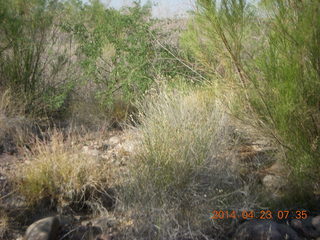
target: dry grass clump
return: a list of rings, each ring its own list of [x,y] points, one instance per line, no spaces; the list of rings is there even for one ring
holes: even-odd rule
[[[3,238],[7,231],[9,226],[9,220],[7,216],[4,212],[0,210],[0,238]]]
[[[6,132],[8,128],[7,115],[8,114],[6,114],[10,105],[10,97],[7,90],[4,92],[0,92],[0,142],[2,142]]]
[[[159,94],[150,96],[140,107],[141,115],[138,131],[141,136],[141,146],[131,167],[130,180],[123,193],[127,206],[134,210],[132,216],[135,220],[136,231],[140,236],[150,239],[178,239],[178,237],[188,237],[194,239],[202,235],[210,238],[211,234],[217,235],[223,231],[224,220],[210,221],[210,213],[214,210],[233,210],[254,206],[256,196],[249,194],[250,186],[241,181],[237,174],[231,170],[231,160],[234,154],[232,149],[236,141],[228,115],[222,110],[222,106],[215,100],[212,89],[200,89],[185,92],[173,91],[163,91]]]
[[[24,103],[14,101],[10,90],[0,90],[0,144],[2,151],[11,151],[18,146],[24,145],[30,141],[30,120],[26,119],[23,113],[24,109]]]
[[[70,206],[83,207],[99,207],[103,206],[104,200],[109,199],[107,189],[111,186],[113,173],[111,167],[104,162],[100,161],[97,157],[86,154],[81,147],[79,140],[74,137],[70,136],[65,140],[61,132],[54,131],[50,137],[50,141],[37,141],[31,151],[26,152],[26,161],[17,167],[17,172],[15,178],[19,192],[24,195],[29,204],[33,204],[45,199],[50,199],[52,203],[58,207]]]

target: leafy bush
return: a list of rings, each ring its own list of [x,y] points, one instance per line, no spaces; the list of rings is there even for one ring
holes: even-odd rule
[[[99,103],[105,107],[107,107],[111,105],[115,97],[119,96],[128,102],[134,97],[136,97],[147,89],[152,81],[151,72],[151,59],[154,54],[151,37],[149,33],[151,24],[148,17],[150,11],[147,6],[142,7],[138,3],[133,7],[128,7],[124,13],[114,9],[106,8],[98,1],[92,1],[90,5],[78,6],[73,6],[79,10],[78,15],[63,24],[64,29],[74,35],[79,43],[78,50],[83,57],[81,61],[81,66],[85,69],[87,78],[94,82],[97,86],[96,96]]]
[[[164,38],[165,33],[156,27],[158,21],[151,18],[151,6],[147,4],[142,6],[139,2],[134,2],[133,6],[117,10],[111,8],[107,8],[99,1],[93,1],[88,5],[74,5],[70,7],[78,10],[73,17],[63,24],[64,29],[74,35],[79,43],[78,48],[78,52],[83,56],[81,59],[81,66],[85,69],[87,78],[96,85],[96,91],[95,95],[98,102],[104,109],[112,108],[112,104],[116,102],[122,102],[126,105],[130,105],[132,101],[139,100],[159,75],[174,77],[180,74],[189,74],[192,72],[177,60],[169,50],[170,46],[167,44],[160,46],[158,40]],[[171,46],[172,50],[176,46]]]
[[[158,94],[151,94],[146,100],[145,104],[140,105],[141,116],[137,134],[141,136],[141,145],[131,167],[129,186],[124,186],[123,195],[136,222],[137,231],[141,236],[153,239],[176,239],[185,235],[194,237],[203,234],[219,234],[228,228],[224,221],[210,221],[210,212],[215,209],[239,209],[243,207],[251,207],[255,205],[256,195],[247,195],[250,190],[250,183],[245,184],[230,167],[235,141],[228,117],[213,96],[211,90],[200,89],[191,91],[180,92],[175,89],[162,91]],[[223,230],[218,230],[220,226]]]
[[[218,4],[214,1],[208,0],[197,0],[198,8],[194,20],[184,38],[184,45],[195,54],[198,61],[216,81],[223,95],[233,98],[233,108],[241,112],[241,116],[246,122],[254,125],[263,132],[272,136],[277,144],[286,151],[286,160],[292,168],[294,181],[298,186],[297,191],[290,197],[295,201],[300,197],[308,199],[318,182],[317,174],[319,170],[319,111],[319,93],[320,88],[319,79],[319,35],[320,23],[318,17],[320,6],[318,1],[282,1],[278,0],[262,1],[260,6],[266,6],[256,9],[244,0],[231,1],[225,0]]]
[[[38,118],[64,119],[74,115],[80,116],[81,111],[77,105],[83,106],[85,111],[93,107],[92,115],[110,116],[111,120],[120,119],[112,115],[117,107],[112,104],[120,102],[125,106],[122,111],[131,109],[131,102],[140,99],[159,75],[174,77],[181,74],[188,75],[192,72],[170,52],[177,48],[168,44],[161,45],[158,41],[161,37],[165,39],[165,34],[155,27],[158,20],[151,19],[151,8],[148,4],[143,6],[136,1],[132,7],[127,7],[120,10],[105,7],[99,0],[94,0],[87,3],[80,1],[25,0],[7,1],[1,0],[0,26],[0,67],[1,81],[0,86],[5,89],[10,89],[17,103],[22,102],[26,104],[25,113]]]

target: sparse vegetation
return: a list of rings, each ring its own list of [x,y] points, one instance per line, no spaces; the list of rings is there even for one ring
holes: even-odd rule
[[[18,166],[17,171],[14,176],[18,190],[26,199],[31,206],[38,203],[43,200],[49,200],[51,207],[63,207],[74,206],[79,209],[87,207],[92,207],[96,211],[95,207],[103,208],[102,198],[108,197],[108,189],[114,184],[113,179],[116,169],[112,169],[110,165],[94,157],[87,154],[81,149],[82,145],[79,143],[79,139],[68,137],[66,140],[61,133],[54,131],[50,137],[50,142],[37,140],[31,152],[27,152],[25,157],[27,161]]]
[[[15,101],[10,90],[6,90],[4,91],[0,91],[0,152],[13,152],[17,150],[17,148],[31,143],[32,135],[30,132],[31,120],[26,118],[24,114],[24,108],[25,106],[22,102],[19,106]]]
[[[320,152],[320,66],[320,2],[316,0],[262,0],[257,3],[247,0],[196,0],[195,9],[186,19],[157,19],[152,16],[152,4],[133,3],[116,10],[98,0],[0,0],[0,195],[0,206],[7,206],[9,201],[14,205],[17,197],[30,212],[41,206],[61,214],[98,214],[107,209],[109,214],[124,217],[120,239],[230,239],[238,220],[234,219],[210,220],[210,212],[214,210],[233,210],[280,207],[285,208],[311,208],[320,198],[319,164]],[[19,221],[0,208],[0,238],[7,237],[12,221]],[[128,144],[124,133],[134,131],[135,144]],[[267,188],[283,182],[288,175],[290,184],[283,187]],[[90,147],[84,145],[90,141],[94,142]]]
[[[209,88],[200,88],[192,91],[163,90],[158,94],[151,94],[145,103],[140,106],[140,122],[138,136],[141,136],[141,144],[131,168],[130,183],[124,186],[123,191],[130,209],[135,209],[137,215],[136,217],[137,232],[142,235],[138,238],[163,239],[175,239],[180,235],[186,237],[216,234],[220,233],[211,229],[226,223],[223,221],[210,221],[210,212],[214,209],[230,209],[253,208],[258,201],[249,186],[254,183],[246,183],[241,180],[237,171],[231,168],[234,151],[237,141],[229,117],[213,94],[213,90]]]

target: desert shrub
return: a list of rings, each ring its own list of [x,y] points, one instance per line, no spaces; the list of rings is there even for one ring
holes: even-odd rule
[[[292,167],[294,176],[296,181],[298,194],[294,193],[299,198],[310,200],[307,196],[314,191],[315,184],[319,183],[318,175],[319,167],[320,166],[318,160],[320,156],[319,127],[320,119],[319,104],[320,98],[318,93],[320,89],[319,53],[320,49],[319,45],[320,21],[316,16],[320,13],[320,3],[316,1],[307,2],[293,1],[270,1],[272,11],[275,16],[271,18],[271,24],[270,33],[267,40],[268,44],[257,63],[263,77],[253,75],[254,79],[258,82],[258,90],[263,94],[259,97],[252,97],[252,105],[259,115],[265,116],[266,122],[276,129],[275,135],[279,136],[281,144],[288,149],[287,154],[287,161]]]
[[[103,207],[103,199],[110,199],[107,192],[112,183],[112,170],[108,164],[100,161],[97,157],[90,156],[81,149],[80,140],[75,137],[64,138],[61,132],[54,131],[50,136],[50,141],[37,141],[32,150],[26,152],[26,160],[24,163],[17,165],[17,169],[13,179],[16,184],[17,189],[26,199],[28,204],[33,205],[45,200],[49,199],[52,207],[57,207],[63,209],[68,206],[77,208],[78,209],[90,207],[91,210],[97,210],[97,207]]]
[[[75,6],[79,10],[79,15],[64,24],[64,29],[75,36],[79,44],[78,49],[79,53],[84,56],[81,60],[81,65],[85,70],[87,78],[91,78],[97,87],[95,93],[98,103],[106,107],[112,105],[114,97],[120,95],[124,101],[128,102],[133,98],[144,92],[152,81],[151,72],[151,59],[154,54],[151,38],[149,33],[150,27],[150,22],[148,18],[150,10],[147,6],[141,6],[137,3],[132,7],[128,7],[125,12],[105,7],[100,1],[93,1],[89,4],[79,6]]]
[[[195,89],[188,91],[168,90],[162,91],[158,94],[150,94],[140,108],[140,123],[137,130],[141,143],[140,147],[130,168],[129,183],[125,185],[122,195],[131,212],[140,236],[150,239],[176,239],[183,236],[198,237],[202,234],[209,236],[214,233],[218,235],[227,229],[223,221],[210,221],[210,212],[215,209],[238,209],[244,207],[251,207],[255,205],[256,195],[247,195],[250,190],[249,183],[246,185],[230,167],[233,153],[232,149],[236,141],[233,137],[233,131],[228,116],[222,109],[218,101],[213,97],[212,90]]]
[[[154,81],[155,77],[161,75],[173,77],[180,75],[190,75],[195,74],[174,55],[179,53],[173,43],[160,43],[159,40],[167,39],[168,34],[155,27],[160,20],[151,19],[151,6],[136,2],[131,6],[118,10],[106,7],[100,0],[86,1],[18,0],[16,1],[1,1],[0,28],[0,59],[1,87],[12,91],[15,103],[22,102],[26,104],[24,111],[29,116],[62,120],[81,116],[81,105],[84,113],[90,108],[93,123],[110,117],[111,121],[120,117],[112,115],[117,107],[112,105],[121,102],[126,106],[123,111],[132,109],[131,102],[141,98]]]
[[[265,134],[272,136],[276,144],[286,152],[285,160],[291,166],[293,185],[297,186],[294,193],[289,196],[293,202],[302,202],[309,198],[318,182],[317,175],[319,168],[319,94],[319,57],[319,18],[316,17],[319,12],[319,1],[313,1],[262,1],[259,8],[255,8],[246,1],[242,0],[234,1],[225,0],[218,4],[214,1],[208,0],[198,0],[197,4],[198,8],[189,29],[185,35],[183,41],[188,50],[195,54],[197,60],[217,84],[223,96],[227,96],[233,98],[231,110],[246,122],[253,125]]]
[[[176,59],[174,55],[177,48],[173,43],[159,44],[159,40],[164,40],[169,33],[165,33],[159,29],[159,20],[151,19],[151,7],[149,4],[143,5],[136,1],[132,6],[118,10],[106,7],[99,1],[91,1],[90,4],[74,4],[68,3],[69,8],[76,10],[74,14],[63,24],[63,28],[68,32],[74,35],[78,43],[78,52],[82,57],[80,62],[83,69],[85,70],[86,78],[95,85],[95,97],[98,103],[104,111],[109,111],[111,116],[114,108],[113,103],[121,102],[125,105],[130,105],[132,101],[139,100],[152,84],[155,78],[159,75],[174,77],[177,75],[187,75],[193,72]]]
[[[25,114],[38,117],[57,117],[63,113],[66,109],[70,93],[74,85],[74,78],[75,69],[70,56],[71,49],[69,36],[61,31],[60,26],[62,20],[60,14],[61,5],[58,1],[40,0],[27,1],[23,0],[15,1],[0,1],[1,8],[0,27],[1,36],[0,41],[1,46],[0,55],[0,63],[1,87],[11,90],[16,102],[22,101],[25,105]]]

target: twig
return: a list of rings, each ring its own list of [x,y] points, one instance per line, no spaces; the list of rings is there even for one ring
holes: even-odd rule
[[[1,200],[8,197],[17,191],[18,190],[14,190],[5,195],[0,198],[0,200]]]
[[[198,72],[191,67],[187,64],[181,59],[179,58],[161,43],[151,32],[149,32],[154,39],[158,44],[158,45],[166,51],[172,56],[179,62],[190,70],[196,74],[201,78],[209,82],[209,80],[207,79]]]

